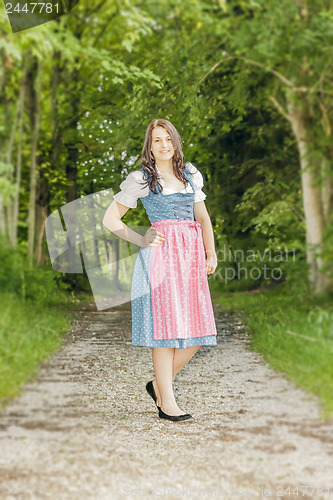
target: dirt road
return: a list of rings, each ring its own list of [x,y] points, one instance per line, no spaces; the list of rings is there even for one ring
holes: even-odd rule
[[[296,498],[297,489],[301,498],[333,499],[333,421],[322,421],[317,400],[269,368],[259,355],[248,350],[248,339],[236,317],[215,311],[218,330],[218,347],[202,347],[189,363],[174,379],[175,394],[180,406],[195,417],[194,423],[176,423],[160,420],[153,402],[145,390],[145,383],[153,378],[150,348],[131,346],[130,303],[105,312],[96,312],[94,307],[77,313],[73,329],[68,335],[63,346],[42,369],[38,380],[25,386],[23,394],[2,412],[0,431],[0,499],[20,499],[95,500],[130,498],[248,498],[267,496],[271,498]]]

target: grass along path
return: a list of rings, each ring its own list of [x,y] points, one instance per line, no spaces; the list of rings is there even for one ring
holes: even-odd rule
[[[21,384],[25,382],[38,373],[38,367],[41,362],[46,360],[61,344],[63,338],[71,326],[71,315],[56,307],[42,307],[37,303],[28,301],[24,303],[13,293],[1,294],[0,301],[0,406],[19,393]]]
[[[250,336],[251,349],[260,353],[272,368],[286,374],[292,381],[312,394],[317,395],[323,407],[323,414],[329,419],[333,414],[333,311],[332,298],[326,297],[318,298],[294,295],[289,292],[285,283],[263,293],[240,292],[215,294],[215,301],[221,311],[237,311],[242,314],[243,321]]]

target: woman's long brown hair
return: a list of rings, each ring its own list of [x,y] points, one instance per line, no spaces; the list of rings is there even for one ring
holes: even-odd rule
[[[162,192],[163,188],[159,182],[158,172],[155,167],[155,159],[151,150],[152,140],[152,130],[159,126],[164,128],[171,138],[174,150],[174,155],[172,159],[173,171],[176,177],[187,185],[188,181],[184,174],[185,166],[180,135],[172,123],[165,119],[154,119],[149,124],[146,130],[142,152],[140,161],[143,169],[146,181],[144,182],[144,186],[147,186],[147,181],[151,190],[157,195],[156,185],[158,184]]]

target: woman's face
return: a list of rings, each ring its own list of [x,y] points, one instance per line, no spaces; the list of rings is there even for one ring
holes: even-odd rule
[[[174,154],[174,150],[171,138],[166,130],[162,127],[158,126],[152,130],[152,142],[151,149],[155,157],[155,161],[164,160],[170,160]]]

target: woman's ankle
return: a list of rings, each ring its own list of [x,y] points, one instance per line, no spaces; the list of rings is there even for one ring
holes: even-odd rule
[[[171,415],[180,415],[185,413],[177,404],[176,402],[172,404],[170,404],[162,402],[160,407],[164,413]]]
[[[155,378],[152,382],[153,384],[153,386],[157,400],[157,406],[160,406],[161,404],[161,399],[159,391],[156,380]]]

